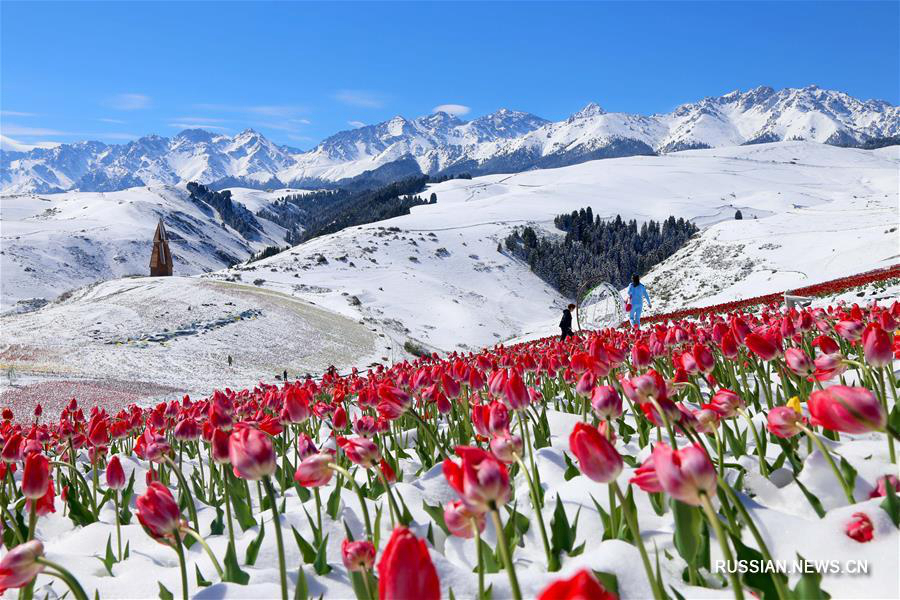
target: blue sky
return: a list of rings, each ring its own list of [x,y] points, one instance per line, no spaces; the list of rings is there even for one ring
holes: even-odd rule
[[[415,118],[445,104],[467,119],[505,107],[531,112],[549,119],[562,119],[592,100],[611,111],[648,113],[669,111],[678,104],[763,84],[778,88],[815,84],[861,97],[900,102],[900,2],[818,2],[449,3],[387,3],[99,2],[1,2],[0,129],[5,137],[27,144],[85,139],[120,142],[151,133],[169,136],[194,125],[231,134],[251,126],[277,142],[307,149],[334,132],[400,115]]]

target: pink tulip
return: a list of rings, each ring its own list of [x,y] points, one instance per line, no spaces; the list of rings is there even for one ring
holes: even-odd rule
[[[607,385],[594,388],[591,397],[591,405],[596,415],[602,420],[614,419],[622,415],[622,400],[617,391],[612,387]]]
[[[342,543],[341,551],[343,565],[351,572],[364,572],[370,570],[374,564],[376,555],[376,550],[373,544],[368,541],[352,541],[345,539]]]
[[[484,532],[486,521],[484,513],[472,510],[466,503],[461,500],[456,500],[446,505],[444,509],[444,519],[448,529],[452,535],[466,539],[469,539],[475,536],[475,528],[477,528],[479,533]]]
[[[796,348],[788,348],[785,352],[785,362],[789,370],[801,377],[806,377],[812,374],[815,369],[813,363],[808,356],[803,350]]]
[[[108,489],[120,490],[124,488],[126,483],[125,474],[118,456],[113,456],[108,463],[105,474]]]
[[[259,480],[273,473],[276,468],[276,460],[273,445],[268,435],[257,429],[243,428],[234,431],[230,436],[229,445],[229,458],[235,473],[240,478],[250,480]]]
[[[448,482],[466,503],[475,510],[484,512],[493,506],[503,505],[508,501],[510,493],[508,473],[506,467],[492,455],[478,448],[461,446],[457,446],[456,453],[461,459],[461,465],[450,459],[444,459],[443,472]]]
[[[368,468],[376,466],[381,459],[381,453],[377,445],[371,439],[364,437],[346,438],[340,436],[337,440],[338,445],[344,452],[347,457],[355,464]]]
[[[326,453],[318,453],[310,456],[302,460],[298,466],[295,473],[294,478],[297,483],[304,487],[320,487],[328,484],[332,477],[333,473],[332,469],[330,468],[334,461],[333,457]]]
[[[658,479],[664,491],[679,501],[696,506],[701,505],[701,494],[710,497],[715,496],[717,483],[715,468],[704,450],[696,444],[674,451],[665,444],[658,442],[653,451],[653,460]]]
[[[862,337],[864,355],[867,362],[874,367],[887,367],[893,363],[892,341],[890,336],[886,331],[876,324],[871,324],[865,330]]]
[[[789,438],[794,436],[802,431],[800,426],[803,422],[803,417],[792,408],[788,407],[775,407],[768,412],[767,419],[768,430],[774,435],[781,438]]]
[[[36,561],[43,556],[43,544],[37,540],[31,540],[14,547],[0,559],[0,592],[7,589],[21,588],[32,582],[43,570],[44,566]]]

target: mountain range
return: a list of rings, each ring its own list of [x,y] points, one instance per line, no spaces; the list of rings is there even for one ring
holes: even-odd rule
[[[510,173],[569,165],[602,158],[659,154],[682,150],[804,139],[838,146],[869,147],[897,141],[900,136],[900,108],[879,100],[860,100],[843,93],[814,86],[777,90],[763,86],[681,105],[672,112],[647,116],[620,112],[607,112],[593,102],[563,121],[552,122],[531,114],[505,109],[468,121],[440,112],[410,120],[399,115],[385,122],[336,133],[306,152],[273,143],[251,128],[232,136],[191,128],[169,138],[152,134],[122,145],[86,141],[27,151],[0,150],[0,193],[51,193],[72,190],[104,192],[146,185],[181,185],[193,180],[217,189],[236,186],[259,188],[339,186],[361,181],[385,182],[409,175],[436,175]]]

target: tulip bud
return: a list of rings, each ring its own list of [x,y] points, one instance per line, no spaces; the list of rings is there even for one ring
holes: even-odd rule
[[[512,463],[522,456],[523,444],[521,437],[505,433],[492,439],[490,445],[491,450],[495,457],[506,463]]]
[[[37,540],[31,540],[14,547],[0,559],[0,590],[21,588],[32,582],[44,569],[44,565],[38,563],[37,559],[43,556],[43,544]]]
[[[864,355],[867,362],[874,367],[886,367],[892,364],[893,360],[892,345],[891,336],[878,325],[872,324],[867,327],[864,332],[862,338]]]
[[[273,445],[268,435],[257,429],[244,428],[235,431],[231,434],[229,442],[229,457],[235,473],[239,477],[249,480],[259,480],[273,473],[277,467]]]
[[[438,600],[440,596],[440,582],[426,545],[423,540],[416,538],[406,527],[398,527],[393,532],[383,552],[378,564],[379,598],[394,599]]]
[[[588,570],[582,569],[569,579],[556,581],[552,583],[542,591],[536,600],[579,600],[583,599],[600,600],[617,600],[618,596],[606,590]]]
[[[814,366],[808,355],[802,350],[798,348],[788,348],[785,352],[785,362],[788,368],[795,374],[802,377],[806,377],[812,374],[814,370]]]
[[[111,458],[107,465],[105,474],[108,489],[120,490],[125,487],[126,480],[124,471],[118,456],[116,455]]]
[[[591,404],[594,411],[600,420],[607,420],[619,417],[622,413],[622,400],[617,391],[610,385],[594,387],[591,397]]]
[[[182,519],[179,507],[168,488],[155,481],[148,484],[145,494],[137,498],[136,502],[138,519],[151,537],[158,540],[169,536],[180,528]]]
[[[42,454],[35,453],[28,456],[25,460],[21,486],[23,495],[27,498],[35,500],[42,497],[46,492],[50,477],[50,468],[48,459]]]
[[[349,572],[365,572],[372,568],[376,555],[376,550],[373,544],[368,541],[352,541],[345,539],[342,543],[341,551],[343,564]]]
[[[462,499],[475,509],[483,512],[494,506],[505,504],[510,497],[509,476],[505,466],[490,454],[478,448],[458,446],[455,452],[462,460],[460,465],[448,458],[443,462],[443,472],[448,482],[459,494]]]
[[[374,467],[381,459],[381,453],[375,442],[368,438],[360,436],[361,437],[351,438],[340,437],[336,440],[338,444],[348,458],[355,464],[368,468]]]
[[[716,475],[715,468],[704,450],[697,444],[684,447],[678,451],[674,451],[663,443],[658,443],[653,451],[653,460],[659,481],[663,489],[674,498],[685,503],[696,506],[701,504],[701,495],[712,497],[716,492]]]
[[[486,523],[485,514],[473,510],[461,500],[457,500],[447,504],[444,509],[444,521],[451,534],[466,539],[474,537],[476,527],[479,533],[484,531]]]
[[[782,407],[776,407],[770,410],[767,416],[767,422],[768,430],[774,435],[781,438],[789,438],[794,436],[801,432],[800,426],[803,421],[803,416],[790,407],[784,406]]]
[[[592,480],[601,483],[607,483],[616,479],[622,469],[623,463],[622,458],[611,443],[595,428],[582,422],[578,422],[569,437],[569,443],[570,449],[577,458],[579,468],[583,474]]]
[[[302,460],[298,466],[293,479],[300,485],[304,487],[320,487],[325,485],[331,480],[333,473],[332,469],[330,468],[334,461],[333,457],[329,454],[325,453],[318,453],[310,456]]]
[[[845,532],[847,536],[856,541],[862,543],[868,542],[872,540],[874,536],[874,527],[871,520],[866,513],[858,512],[852,515],[853,519],[845,525]]]
[[[861,433],[884,430],[887,420],[887,416],[881,404],[873,393],[865,388],[836,385],[825,389],[815,391],[809,396],[808,405],[813,424],[832,430],[849,433]]]

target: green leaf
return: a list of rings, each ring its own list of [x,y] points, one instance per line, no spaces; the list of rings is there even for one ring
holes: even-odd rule
[[[325,536],[317,549],[315,559],[313,563],[313,568],[316,574],[321,575],[326,575],[333,569],[327,564],[326,551],[327,541],[329,536]]]
[[[778,600],[777,585],[774,580],[777,576],[783,583],[786,590],[788,581],[785,575],[773,569],[772,572],[764,572],[758,573],[750,572],[743,574],[742,579],[745,584],[758,592],[764,600]],[[761,552],[744,544],[738,536],[730,535],[735,551],[736,559],[747,564],[764,564],[764,558]],[[802,596],[797,600],[806,600]]]
[[[298,568],[297,584],[295,589],[294,600],[307,600],[308,596],[308,585],[304,571],[301,564]]]
[[[395,490],[395,495],[399,501],[402,508],[398,517],[400,522],[404,526],[408,526],[413,522],[413,518],[402,496],[399,491]]]
[[[449,535],[450,533],[445,521],[443,508],[439,505],[434,506],[430,505],[425,501],[423,499],[423,508],[425,511],[439,527],[443,530],[445,534]]]
[[[842,456],[840,463],[840,469],[851,491],[854,489],[857,475],[856,469]]]
[[[120,503],[119,520],[122,525],[126,525],[130,524],[132,516],[130,505],[131,499],[134,493],[135,471],[133,470],[126,487],[122,492]]]
[[[662,516],[666,511],[666,501],[665,494],[661,492],[656,493],[648,493],[648,498],[652,507],[653,507],[654,511],[658,516]]]
[[[482,560],[486,574],[498,573],[500,571],[501,565],[494,552],[486,542],[482,539],[479,539],[482,556]],[[477,562],[476,566],[473,570],[474,574],[478,572]]]
[[[900,501],[893,486],[889,480],[885,482],[886,493],[884,501],[880,505],[880,507],[887,512],[892,521],[896,527],[900,527]]]
[[[336,486],[329,496],[326,503],[327,513],[333,520],[337,520],[340,509],[341,499],[341,486]]]
[[[316,558],[316,552],[313,548],[293,526],[291,528],[296,542],[301,553],[304,563],[309,564],[313,563]]]
[[[249,581],[249,575],[240,568],[236,558],[236,550],[233,543],[229,542],[224,561],[224,572],[223,581],[236,583],[242,585],[246,585]]]
[[[69,509],[68,515],[71,521],[77,526],[86,526],[98,520],[94,515],[79,499],[79,494],[75,493],[70,493],[67,497],[67,502]]]
[[[795,477],[794,480],[807,499],[808,501],[815,511],[819,518],[824,518],[826,512],[822,505],[820,500],[801,483],[799,479]]]
[[[820,587],[822,577],[820,573],[812,572],[804,572],[794,590],[795,598],[805,600],[827,600],[831,596]],[[798,561],[806,561],[801,555],[797,554]]]
[[[96,557],[103,564],[110,576],[113,576],[112,567],[117,561],[115,556],[112,550],[111,543],[111,533],[108,537],[106,548],[105,555],[104,557]]]
[[[564,479],[568,481],[577,476],[580,475],[580,471],[576,465],[573,462],[567,453],[563,452],[566,468],[564,474]]]
[[[159,592],[159,600],[174,600],[174,596],[162,583],[158,582]]]
[[[245,531],[253,527],[259,525],[252,515],[250,508],[245,500],[244,487],[239,484],[236,479],[227,476],[227,485],[229,485],[230,499],[234,515],[242,530]]]
[[[245,564],[249,566],[255,565],[261,544],[265,536],[265,522],[261,521],[258,535],[255,539],[251,541],[247,548],[245,556]]]
[[[611,573],[601,571],[593,570],[593,573],[602,586],[608,591],[617,596],[619,596],[617,576]]]
[[[696,561],[701,544],[702,524],[703,519],[699,509],[674,499],[669,502],[673,513],[675,527],[674,538],[674,544],[680,555],[692,567],[697,567]]]
[[[574,533],[571,529],[561,498],[558,494],[556,500],[556,505],[550,525],[551,533],[551,551],[558,557],[564,552],[568,553],[574,546]]]
[[[209,587],[213,583],[205,579],[200,570],[199,566],[195,565],[196,579],[198,587]]]
[[[216,518],[211,522],[210,527],[210,535],[219,535],[223,534],[224,530],[223,515],[223,510],[217,506],[216,509]]]

